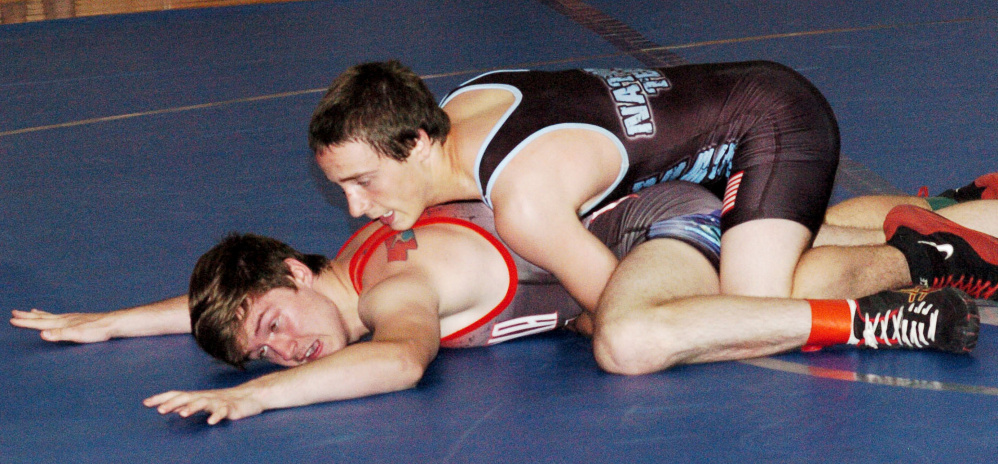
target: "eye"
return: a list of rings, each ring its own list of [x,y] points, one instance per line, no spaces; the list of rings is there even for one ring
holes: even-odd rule
[[[269,352],[269,347],[265,345],[260,348],[257,354],[257,359],[265,359],[267,355]]]
[[[278,330],[279,326],[279,318],[275,318],[270,324],[269,329],[271,332],[275,332]]]

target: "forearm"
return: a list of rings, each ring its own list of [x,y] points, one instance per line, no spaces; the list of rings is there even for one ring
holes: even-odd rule
[[[502,214],[498,204],[496,208],[496,230],[510,249],[528,261],[552,273],[572,296],[588,311],[594,311],[610,277],[619,262],[607,246],[583,226],[576,214],[574,208],[546,205],[533,202],[512,202],[503,205],[506,211],[512,211],[512,214]]]
[[[65,342],[88,343],[101,342],[109,339],[183,333],[190,333],[190,327],[186,296],[181,296],[154,303],[110,312],[56,314],[36,309],[29,311],[12,311],[11,324],[17,327],[38,330],[42,339],[53,342]]]
[[[114,316],[111,325],[111,338],[119,338],[188,333],[191,332],[187,295],[182,295],[148,304],[120,310],[110,313]]]
[[[594,311],[605,287],[617,265],[618,261],[611,251],[593,235],[579,225],[563,233],[555,234],[535,234],[522,237],[514,236],[506,241],[514,251],[525,259],[551,272],[572,296],[588,311]]]
[[[554,272],[557,278],[573,297],[586,309],[591,312],[595,310],[604,289],[618,263],[614,256],[599,256],[590,261],[583,263],[578,263],[576,268],[570,269],[563,268]]]
[[[410,344],[403,342],[381,342],[371,341],[349,346],[338,352],[308,364],[266,375],[242,385],[262,405],[264,410],[284,408],[356,398],[402,390],[414,387],[422,377],[428,362],[413,354]]]

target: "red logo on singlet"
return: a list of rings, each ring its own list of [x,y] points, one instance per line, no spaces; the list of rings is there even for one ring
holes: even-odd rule
[[[387,254],[387,259],[389,262],[396,261],[404,261],[408,259],[408,250],[414,250],[418,248],[418,244],[415,238],[415,233],[411,230],[406,230],[393,235],[385,243]]]

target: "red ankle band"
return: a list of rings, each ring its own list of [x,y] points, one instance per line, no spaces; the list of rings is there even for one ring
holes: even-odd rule
[[[812,314],[812,323],[811,332],[805,346],[828,346],[847,343],[852,335],[852,311],[847,300],[808,300]]]

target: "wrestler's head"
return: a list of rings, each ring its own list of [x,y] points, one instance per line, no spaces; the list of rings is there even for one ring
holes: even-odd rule
[[[415,145],[421,129],[432,141],[443,143],[450,129],[450,122],[446,113],[440,108],[431,92],[419,76],[396,61],[366,63],[353,66],[335,79],[313,113],[309,128],[309,144],[314,153],[318,154],[327,147],[352,142],[364,142],[380,155],[404,162]]]
[[[199,259],[192,274],[189,293],[192,332],[199,346],[212,356],[240,368],[249,360],[262,359],[288,366],[300,364],[337,351],[347,344],[347,333],[339,310],[331,301],[313,288],[314,279],[327,267],[328,259],[318,255],[306,255],[277,240],[249,234],[243,235],[234,234],[227,237]]]
[[[431,146],[443,144],[450,129],[450,121],[419,76],[395,61],[383,63],[367,63],[352,67],[335,80],[313,114],[309,130],[309,143],[315,154],[317,163],[328,179],[339,185],[345,191],[351,215],[358,217],[364,215],[382,222],[397,230],[409,229],[431,201],[434,189],[430,165],[426,163]]]
[[[378,220],[397,231],[412,228],[426,207],[434,205],[437,190],[434,178],[433,148],[426,135],[421,135],[409,158],[402,162],[380,155],[364,142],[349,142],[339,145],[326,147],[316,158],[318,165],[329,180],[340,186],[346,197],[350,214],[354,217],[366,216],[373,220]]]

